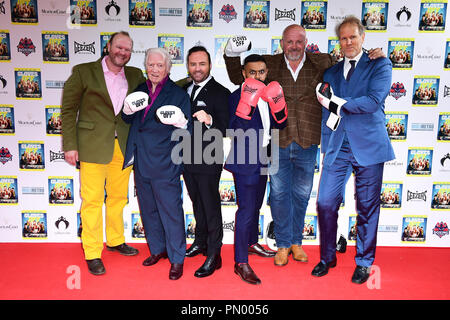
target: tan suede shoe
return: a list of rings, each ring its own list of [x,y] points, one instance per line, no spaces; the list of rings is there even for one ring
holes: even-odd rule
[[[277,266],[283,266],[287,264],[289,255],[291,252],[291,248],[278,248],[277,252],[274,258],[274,264]]]
[[[290,249],[291,249],[293,255],[293,259],[297,261],[304,262],[308,262],[308,257],[301,245],[292,245]]]

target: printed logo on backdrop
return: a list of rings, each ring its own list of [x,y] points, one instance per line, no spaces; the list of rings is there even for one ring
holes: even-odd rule
[[[420,5],[419,28],[419,32],[444,32],[445,28],[446,15],[447,7],[447,1],[445,0],[440,1],[432,0],[422,0]]]
[[[10,37],[9,30],[0,30],[0,61],[10,61],[11,59],[11,52]]]
[[[184,62],[184,36],[176,34],[158,34],[158,47],[163,48],[167,50],[171,58],[173,65],[182,65]]]
[[[420,201],[426,202],[427,198],[426,193],[427,195],[427,190],[420,192],[417,191],[413,192],[409,190],[407,190],[407,201],[417,201],[422,202]]]
[[[305,217],[304,225],[302,235],[304,240],[315,240],[317,239],[317,235],[318,225],[317,214],[306,214]]]
[[[49,203],[51,205],[70,205],[74,203],[73,186],[73,177],[48,177]]]
[[[4,164],[3,165],[10,161],[12,161],[13,156],[10,152],[8,148],[4,147],[1,147],[0,150],[0,163]]]
[[[23,186],[22,189],[22,194],[33,195],[43,195],[45,190],[44,191],[44,187],[28,186]]]
[[[4,0],[0,2],[0,13],[2,14],[6,14],[5,5],[4,7],[5,2]]]
[[[223,222],[223,230],[225,231],[229,231],[234,232],[235,230],[235,221],[230,221],[232,222]]]
[[[185,223],[186,241],[195,239],[195,235],[196,223],[195,216],[194,218],[193,212],[186,212],[185,217]]]
[[[47,135],[61,135],[62,128],[61,111],[61,106],[45,106],[46,126],[46,131]]]
[[[296,16],[295,15],[296,8],[289,10],[283,9],[285,10],[280,10],[277,8],[275,8],[275,21],[279,20],[282,21],[295,21]]]
[[[3,90],[5,88],[7,84],[7,80],[5,78],[4,79],[2,75],[0,75],[0,82],[2,85]]]
[[[380,0],[375,1],[367,0],[363,0],[361,19],[362,24],[366,27],[366,31],[370,31],[379,32],[386,31],[387,27],[388,15],[388,7],[389,5],[388,0],[384,1]]]
[[[68,232],[64,232],[69,228],[70,223],[69,222],[65,217],[61,216],[55,221],[55,225],[57,230],[56,234],[69,234]]]
[[[0,176],[0,205],[5,204],[17,204],[18,202],[18,191],[17,176]]]
[[[89,44],[86,44],[84,41],[82,44],[75,41],[74,42],[74,53],[77,54],[95,54],[95,41]]]
[[[29,0],[25,1],[19,0],[11,0],[11,22],[14,24],[38,24],[38,0]]]
[[[31,38],[24,37],[26,38],[21,38],[17,46],[17,51],[22,53],[26,56],[27,56],[36,51],[36,48]]]
[[[414,131],[427,131],[429,132],[434,131],[434,124],[432,123],[412,123],[411,126],[411,130]]]
[[[6,105],[0,104],[0,135],[13,135],[15,132],[14,109],[15,108],[11,105]]]
[[[443,168],[449,168],[450,170],[450,153],[445,154],[442,158],[441,156],[440,163]],[[448,171],[446,170],[441,170],[444,171]]]
[[[436,223],[436,224],[433,229],[433,234],[437,235],[440,239],[441,238],[444,236],[449,235],[449,228],[446,222],[441,221],[441,222]]]
[[[393,83],[391,87],[389,92],[389,96],[393,97],[396,101],[397,100],[402,97],[406,96],[407,89],[406,91],[404,84],[400,82],[395,82],[397,83]]]
[[[105,11],[108,16],[115,17],[119,15],[121,9],[117,2],[113,0],[110,0],[105,7]],[[109,20],[109,18],[105,19],[108,21],[120,21],[120,19],[115,19]]]
[[[64,152],[60,151],[59,152],[55,152],[51,150],[50,151],[49,156],[50,162],[64,162],[65,160],[65,156]]]
[[[49,89],[63,89],[64,87],[65,81],[61,80],[46,80],[45,83],[46,88]]]
[[[432,200],[431,205],[431,209],[436,210],[449,210],[450,208],[450,184],[447,182],[435,182],[437,183],[433,183]]]
[[[445,84],[444,86],[444,90],[443,94],[444,98],[450,96],[450,87],[447,87]]]
[[[313,53],[320,53],[320,50],[317,44],[311,43],[312,44],[308,44],[305,50],[308,52]]]
[[[327,14],[327,5],[328,5],[327,1],[316,1],[318,0],[308,1],[302,0],[301,11],[301,26],[307,30],[319,30],[324,31],[326,28],[327,22],[326,24]]]
[[[408,112],[385,112],[385,123],[388,135],[391,141],[405,141],[407,137],[408,117]]]
[[[237,13],[235,10],[234,6],[229,4],[226,4],[225,6],[224,4],[219,12],[219,19],[221,19],[227,22],[228,23],[232,21],[237,19]]]
[[[328,38],[328,53],[338,61],[341,61],[344,57],[343,53],[341,51],[341,47],[339,41],[340,40],[336,37],[332,37]]]
[[[404,5],[401,9],[396,12],[396,18],[399,23],[394,26],[401,27],[409,27],[412,25],[407,23],[410,19],[412,15],[411,11],[405,6]]]
[[[378,225],[378,232],[393,233],[397,233],[398,231],[399,226],[397,225]]]
[[[132,212],[131,215],[131,227],[132,225],[131,231],[131,235],[132,239],[145,239],[145,233],[141,218],[139,212]]]
[[[160,7],[159,10],[159,15],[162,16],[182,16],[182,12],[183,12],[182,8],[172,8]]]

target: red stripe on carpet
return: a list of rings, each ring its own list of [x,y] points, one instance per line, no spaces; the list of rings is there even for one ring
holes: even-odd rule
[[[103,259],[107,272],[101,276],[90,275],[83,257],[81,245],[54,243],[43,244],[3,243],[0,246],[0,299],[6,300],[15,299],[90,299],[215,300],[245,300],[354,299],[437,299],[450,299],[450,248],[378,247],[375,265],[379,267],[379,278],[370,278],[367,284],[359,285],[353,284],[350,280],[355,267],[354,262],[355,247],[348,247],[346,254],[338,254],[338,263],[336,268],[330,270],[329,274],[321,278],[314,277],[310,274],[319,257],[319,246],[303,246],[309,257],[309,263],[295,262],[291,256],[288,265],[281,267],[274,266],[272,258],[262,258],[254,255],[250,256],[250,265],[262,281],[261,285],[256,286],[245,283],[233,272],[233,245],[224,245],[222,250],[223,266],[210,277],[200,279],[193,276],[195,270],[204,262],[204,256],[186,258],[183,277],[176,281],[168,280],[170,264],[166,258],[150,268],[142,266],[142,261],[149,256],[146,244],[130,244],[141,251],[137,256],[129,257],[104,250]],[[75,283],[81,284],[79,289],[69,287]],[[75,274],[79,274],[79,281],[69,281],[77,278]],[[70,266],[79,272],[74,274]]]

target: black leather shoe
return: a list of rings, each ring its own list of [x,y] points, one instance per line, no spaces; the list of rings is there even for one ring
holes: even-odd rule
[[[215,270],[217,270],[221,268],[222,264],[222,260],[220,254],[215,254],[207,257],[204,263],[199,269],[195,271],[194,276],[200,278],[209,276],[213,274]]]
[[[256,243],[248,248],[248,253],[251,254],[255,254],[262,257],[274,257],[276,253],[277,252],[273,251],[267,250],[258,243]]]
[[[368,267],[356,266],[355,270],[352,277],[352,282],[357,284],[361,284],[365,283],[368,279],[370,275],[370,267]]]
[[[139,251],[136,249],[130,246],[125,243],[122,244],[114,247],[107,246],[107,250],[112,251],[117,251],[121,254],[127,256],[132,256],[137,255]]]
[[[261,283],[261,281],[256,275],[248,263],[235,263],[234,272],[238,275],[239,275],[242,280],[248,283],[252,284],[257,285]]]
[[[347,241],[343,235],[340,235],[340,237],[337,243],[336,248],[337,252],[341,253],[345,253],[346,251],[347,245]]]
[[[88,267],[90,273],[94,275],[101,275],[105,273],[106,271],[102,261],[100,258],[95,258],[97,259],[87,260],[86,260]]]
[[[205,256],[206,256],[206,248],[198,245],[196,244],[192,244],[186,251],[186,257],[193,257],[201,253]]]
[[[183,264],[171,264],[171,267],[169,273],[169,279],[172,280],[176,280],[180,278],[183,274]]]
[[[337,262],[337,261],[335,258],[334,260],[328,263],[324,263],[321,261],[315,266],[311,273],[312,275],[317,277],[321,277],[327,274],[329,270],[329,268],[333,268],[336,266]]]
[[[156,264],[159,260],[163,258],[164,259],[168,258],[167,252],[164,252],[159,254],[153,255],[152,255],[143,261],[143,265],[146,266],[150,266]]]

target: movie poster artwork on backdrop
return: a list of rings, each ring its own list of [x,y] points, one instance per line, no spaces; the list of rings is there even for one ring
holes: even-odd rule
[[[140,214],[139,212],[132,212],[131,215],[131,238],[134,239],[145,239],[145,234],[143,225]]]
[[[186,240],[194,240],[195,238],[196,221],[194,216],[193,212],[186,212],[185,215],[185,226]]]
[[[15,24],[38,24],[38,0],[11,0],[11,22]]]
[[[44,141],[18,141],[18,147],[20,160],[19,161],[19,166],[20,170],[45,170],[45,162]]]
[[[433,184],[432,197],[431,208],[437,210],[450,210],[450,182],[437,182]]]
[[[317,229],[318,231],[317,222],[317,214],[306,214],[305,216],[303,232],[302,231],[303,240],[316,240],[317,238]]]
[[[42,43],[43,61],[46,63],[69,63],[69,47],[68,32],[64,32],[42,31]]]
[[[129,25],[132,27],[155,27],[155,0],[129,0]]]
[[[326,28],[327,10],[328,0],[316,1],[318,0],[312,0],[308,1],[302,0],[301,7],[301,24],[304,29],[313,31],[318,30],[324,31]]]
[[[341,45],[340,47],[339,39],[336,37],[329,37],[328,40],[328,51],[327,51],[336,61],[340,61],[343,60],[344,56],[344,55],[341,50]]]
[[[10,39],[10,35],[9,30],[0,30],[0,62],[9,62],[11,59],[11,52]]]
[[[225,67],[225,62],[223,57],[226,44],[230,36],[216,35],[214,38],[214,65],[217,67]]]
[[[271,53],[272,55],[279,54],[283,52],[280,41],[281,41],[281,37],[279,36],[275,36],[271,38]]]
[[[450,141],[450,112],[439,113],[437,141]]]
[[[62,131],[61,109],[61,106],[45,106],[46,122],[46,131],[47,135],[61,135]]]
[[[107,44],[109,41],[113,32],[101,32],[100,35],[100,40],[101,56],[102,58],[109,53],[107,48]]]
[[[262,212],[259,213],[258,226],[258,241],[260,241],[264,239],[264,231],[265,233],[264,224],[264,213]]]
[[[441,0],[443,1],[435,0],[422,0],[420,6],[419,29],[420,32],[444,32],[445,28],[446,17],[447,7],[447,0]]]
[[[352,214],[350,215],[349,216],[348,235],[347,239],[350,241],[356,241],[357,237],[357,215],[353,214]]]
[[[73,186],[73,177],[49,177],[48,180],[49,204],[52,205],[70,205],[74,203]]]
[[[18,68],[14,70],[15,77],[15,81],[16,99],[42,99],[41,74],[40,69],[32,69]]]
[[[70,20],[72,25],[97,26],[97,0],[85,0],[81,1],[77,0],[70,0]]]
[[[446,70],[450,70],[450,40],[448,39],[447,39],[445,48],[444,63],[444,69]],[[1,34],[0,36],[1,38]]]
[[[366,31],[386,31],[387,27],[389,2],[386,0],[363,0],[362,7],[362,13],[361,18],[362,24],[366,27]]]
[[[243,16],[244,21],[243,25],[244,29],[254,29],[265,30],[269,29],[270,15],[270,0],[262,0],[258,1],[254,0],[244,0],[244,18]]]
[[[158,34],[158,47],[163,48],[167,50],[171,58],[173,65],[182,65],[184,62],[184,39],[183,35],[175,34]]]
[[[402,194],[403,184],[400,182],[383,182],[382,185],[381,194],[380,199],[381,197],[381,208],[397,209],[401,208],[402,200]]]
[[[407,175],[431,175],[432,166],[432,162],[433,148],[416,148],[412,147],[408,149],[408,156]]]
[[[402,221],[402,231],[401,242],[419,242],[424,243],[426,240],[426,236],[427,216],[403,216]]]
[[[414,76],[413,94],[412,101],[413,106],[430,106],[435,107],[438,103],[438,97],[440,77],[438,76]]]
[[[236,205],[236,195],[234,181],[229,179],[221,179],[219,185],[219,192],[222,206],[223,205],[228,205],[226,206],[232,205]]]
[[[213,9],[213,0],[186,0],[186,24],[187,28],[212,28],[213,24],[213,19],[212,15]]]
[[[32,210],[34,211],[22,211],[22,224],[23,228],[22,231],[22,235],[23,239],[47,239],[47,215],[45,211],[38,211]]]
[[[0,135],[14,135],[15,131],[14,111],[14,107],[11,105],[6,105],[0,104]]]
[[[17,176],[0,176],[0,205],[6,204],[9,205],[13,205],[18,204],[18,191]]]
[[[406,141],[407,136],[408,118],[408,112],[385,112],[385,123],[388,135],[391,141]]]
[[[407,39],[391,38],[388,42],[388,56],[392,63],[392,68],[400,70],[407,70],[412,69],[413,65],[414,49],[414,39]]]

